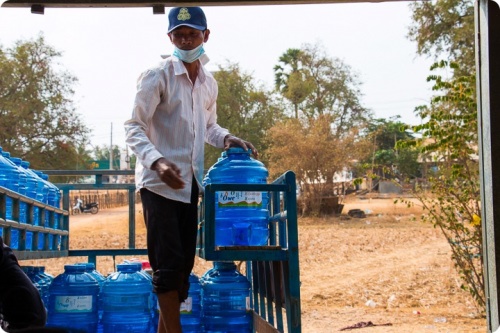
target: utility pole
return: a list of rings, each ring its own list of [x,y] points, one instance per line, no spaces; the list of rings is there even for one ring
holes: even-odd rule
[[[113,123],[111,123],[110,141],[110,149],[109,153],[110,163],[110,170],[113,170]]]

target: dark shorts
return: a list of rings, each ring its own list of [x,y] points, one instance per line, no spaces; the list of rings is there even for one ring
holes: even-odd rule
[[[147,241],[148,255],[153,273],[153,289],[157,294],[175,290],[179,291],[179,298],[182,302],[187,298],[189,287],[189,276],[193,268],[195,259],[198,217],[198,186],[194,180],[191,197],[191,203],[184,203],[168,199],[145,189],[140,190],[145,222],[147,230]]]

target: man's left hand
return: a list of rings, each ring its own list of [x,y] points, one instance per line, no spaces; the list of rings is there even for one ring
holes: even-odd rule
[[[240,147],[244,149],[246,152],[246,150],[251,149],[252,153],[256,159],[257,157],[258,159],[258,153],[257,149],[253,146],[253,144],[249,142],[239,138],[233,135],[229,134],[224,139],[224,149],[227,150],[232,147]]]

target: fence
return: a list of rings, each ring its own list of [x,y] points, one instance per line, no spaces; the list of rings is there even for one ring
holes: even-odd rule
[[[129,204],[129,192],[124,190],[118,190],[114,191],[110,190],[72,190],[69,194],[70,203],[74,204],[76,202],[76,198],[80,198],[83,202],[84,205],[90,203],[94,202],[99,204],[99,209],[106,209],[125,206]],[[140,202],[140,197],[137,193],[135,196],[135,202]]]

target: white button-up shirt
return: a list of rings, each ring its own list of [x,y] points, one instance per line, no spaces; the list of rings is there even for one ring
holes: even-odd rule
[[[201,66],[194,87],[189,77],[183,62],[174,56],[170,56],[157,67],[152,68],[142,73],[138,80],[136,96],[131,119],[125,122],[126,140],[127,144],[137,157],[135,176],[137,189],[144,188],[167,198],[178,201],[189,203],[190,199],[192,180],[194,175],[200,188],[203,175],[204,159],[204,141],[222,149],[224,145],[224,138],[229,132],[217,124],[216,105],[218,90],[217,84],[211,73]],[[155,171],[150,169],[152,164],[161,157],[177,165],[181,171],[181,176],[185,183],[185,188],[174,190],[160,180]],[[200,59],[203,65],[209,60],[204,54]]]

